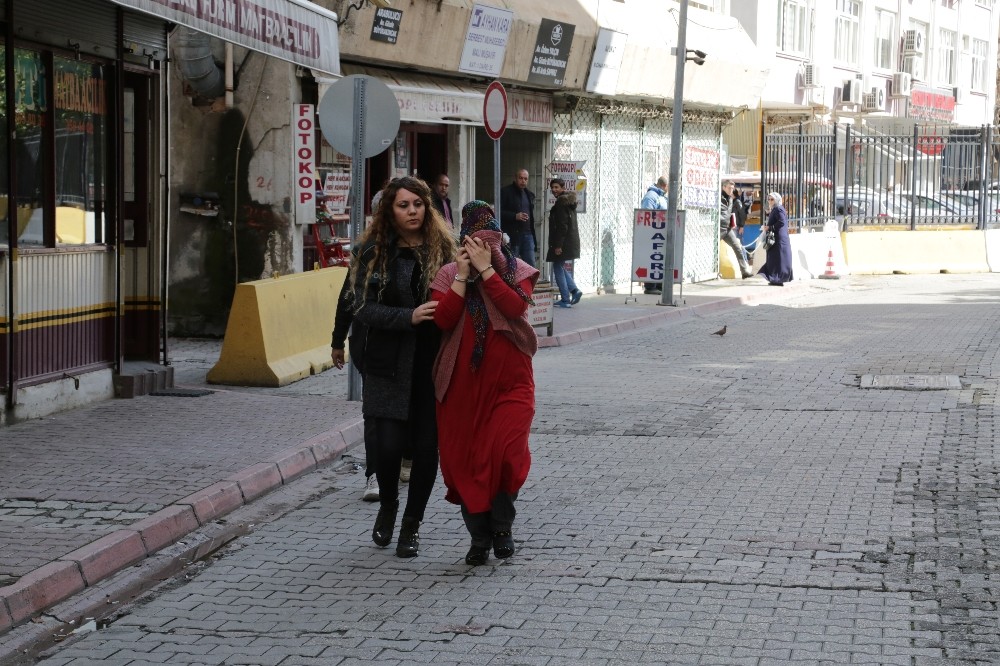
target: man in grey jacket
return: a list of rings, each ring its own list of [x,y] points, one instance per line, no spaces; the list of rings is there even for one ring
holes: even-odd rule
[[[740,240],[737,234],[737,220],[738,216],[734,206],[743,205],[734,196],[735,183],[728,179],[723,181],[720,205],[720,240],[730,246],[735,252],[743,280],[754,275],[748,262]]]

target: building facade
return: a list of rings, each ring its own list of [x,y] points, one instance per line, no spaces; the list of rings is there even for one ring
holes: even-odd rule
[[[992,0],[781,0],[776,2],[747,1],[730,3],[729,12],[740,21],[760,49],[773,55],[773,65],[757,113],[748,113],[725,135],[735,166],[754,166],[759,154],[759,133],[762,120],[770,132],[802,122],[824,126],[834,123],[854,124],[885,132],[908,132],[915,126],[972,127],[991,124],[995,120],[998,28],[1000,13]]]

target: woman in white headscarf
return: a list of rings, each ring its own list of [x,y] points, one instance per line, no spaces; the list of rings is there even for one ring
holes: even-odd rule
[[[782,286],[793,279],[792,268],[792,256],[787,224],[787,214],[782,204],[782,196],[776,192],[770,192],[767,197],[770,210],[766,225],[761,229],[762,238],[768,239],[768,233],[773,233],[774,241],[767,249],[766,262],[758,273],[766,278],[770,286]]]

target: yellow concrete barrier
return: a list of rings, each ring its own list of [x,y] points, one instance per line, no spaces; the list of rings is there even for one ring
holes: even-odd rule
[[[849,232],[842,235],[846,262],[852,274],[929,273],[949,272],[962,273],[989,272],[985,235],[983,231],[969,230],[923,230]]]
[[[214,384],[280,387],[332,367],[330,343],[337,302],[348,268],[332,267],[319,270],[239,284],[236,289],[219,360],[207,375],[208,382]]]

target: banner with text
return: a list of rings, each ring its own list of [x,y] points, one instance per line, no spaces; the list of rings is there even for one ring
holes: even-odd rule
[[[309,68],[332,74],[340,74],[337,15],[312,3],[302,3],[289,0],[110,0],[116,4],[140,11],[199,31],[256,51]]]

